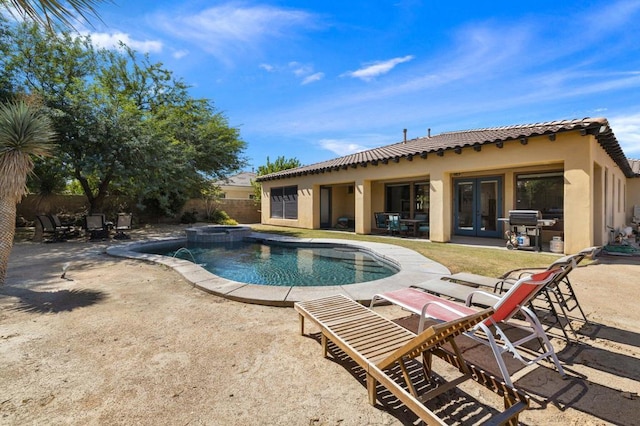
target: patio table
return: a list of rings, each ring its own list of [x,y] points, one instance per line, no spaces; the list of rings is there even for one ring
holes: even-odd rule
[[[405,224],[408,226],[412,226],[413,230],[413,236],[417,238],[418,234],[419,225],[427,223],[426,221],[418,219],[400,219],[400,223]]]

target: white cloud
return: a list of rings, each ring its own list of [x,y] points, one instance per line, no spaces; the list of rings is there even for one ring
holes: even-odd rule
[[[121,32],[108,33],[98,32],[85,33],[91,37],[92,42],[95,46],[109,49],[118,48],[119,46],[119,42],[121,42],[133,49],[140,52],[147,53],[156,53],[161,52],[163,48],[163,44],[161,41],[153,40],[138,40],[134,39],[128,34]]]
[[[364,151],[392,143],[387,136],[373,133],[364,133],[350,136],[343,138],[324,138],[319,140],[318,144],[321,148],[329,151],[339,156],[342,156]]]
[[[583,18],[587,26],[592,30],[587,33],[598,33],[615,31],[615,29],[629,25],[629,20],[640,11],[640,3],[634,0],[630,1],[623,0],[623,1],[612,2],[599,9],[597,13],[585,13]]]
[[[309,65],[304,65],[297,62],[290,62],[288,65],[289,67],[292,71],[297,77],[301,77],[309,74],[313,72],[313,67]]]
[[[302,80],[301,85],[309,84],[320,80],[324,78],[325,74],[321,72],[315,72],[313,65],[300,63],[296,61],[291,61],[284,66],[280,65],[274,65],[263,63],[258,67],[270,73],[285,73],[287,74],[292,73],[297,78]]]
[[[640,113],[637,114],[625,115],[609,118],[609,122],[614,133],[626,156],[630,158],[640,159]]]
[[[151,18],[155,25],[175,37],[197,45],[201,49],[227,64],[231,66],[235,58],[248,52],[258,51],[269,41],[292,37],[299,28],[307,29],[314,27],[313,16],[305,11],[278,8],[270,6],[239,6],[233,3],[229,3],[208,8],[193,14],[160,13]]]
[[[355,143],[350,142],[346,140],[336,139],[321,139],[319,142],[321,148],[328,150],[339,156],[347,155],[363,151],[369,149],[362,145]]]
[[[359,78],[365,81],[369,81],[381,75],[388,73],[399,64],[410,61],[415,58],[412,54],[407,56],[395,58],[384,61],[378,61],[371,63],[360,69],[342,74],[350,77]]]
[[[319,72],[312,74],[304,78],[301,84],[303,85],[310,84],[310,83],[318,81],[324,78],[324,73],[320,72]]]
[[[188,55],[189,53],[189,51],[184,49],[179,49],[181,50],[177,50],[171,55],[176,59],[180,59]]]

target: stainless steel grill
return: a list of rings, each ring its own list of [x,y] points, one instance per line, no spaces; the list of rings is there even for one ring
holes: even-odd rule
[[[541,227],[547,225],[546,221],[542,219],[542,212],[535,210],[509,210],[509,217],[504,219],[505,223],[508,221],[510,230],[506,232],[506,236],[507,240],[506,245],[508,249],[533,249],[541,252]]]
[[[538,222],[542,221],[542,215],[540,211],[532,210],[509,210],[509,224],[512,226],[520,225],[521,226],[532,226],[537,227],[543,224]]]

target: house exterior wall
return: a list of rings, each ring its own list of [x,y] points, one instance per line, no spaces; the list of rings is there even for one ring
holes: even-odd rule
[[[501,209],[504,217],[516,204],[516,174],[561,170],[564,175],[564,245],[566,253],[574,253],[586,247],[607,242],[608,230],[607,225],[620,226],[628,220],[633,203],[640,203],[639,179],[627,179],[615,163],[592,135],[581,135],[579,131],[557,133],[554,141],[547,136],[530,137],[524,144],[517,140],[506,141],[501,149],[494,145],[483,145],[479,151],[471,147],[463,148],[458,155],[452,150],[445,151],[442,157],[430,152],[426,160],[415,156],[412,161],[401,157],[398,162],[390,161],[386,164],[359,166],[333,171],[262,182],[262,222],[266,224],[311,228],[319,228],[317,193],[321,185],[337,185],[354,184],[354,200],[334,194],[334,212],[354,210],[356,233],[369,234],[375,222],[373,212],[384,211],[385,183],[430,180],[430,240],[438,242],[449,242],[453,232],[454,179],[462,177],[500,176],[503,180],[503,195]],[[298,185],[298,220],[271,219],[269,212],[270,187]]]
[[[626,194],[626,207],[625,224],[630,224],[633,214],[633,209],[634,205],[640,205],[640,179],[632,179],[627,181]]]
[[[340,186],[332,188],[332,213],[331,224],[335,225],[339,217],[346,217],[351,219],[355,219],[355,198],[354,191],[355,193],[354,185],[348,185],[344,186]],[[352,192],[348,193],[351,186]]]
[[[221,186],[220,188],[225,195],[225,199],[251,199],[251,197],[254,193],[252,187],[228,186]]]

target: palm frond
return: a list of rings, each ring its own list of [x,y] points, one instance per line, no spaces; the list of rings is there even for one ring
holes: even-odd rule
[[[59,22],[70,28],[74,28],[72,21],[79,21],[78,17],[87,22],[90,16],[100,19],[95,6],[110,0],[68,0],[63,2],[55,0],[37,0],[33,1],[23,0],[9,0],[13,7],[21,16],[26,17],[51,30],[55,21]],[[0,5],[6,1],[0,0]]]
[[[33,157],[50,156],[55,146],[54,142],[56,135],[52,128],[49,118],[22,101],[19,101],[0,106],[0,197],[14,197],[19,200],[26,191],[26,178],[33,168]]]

